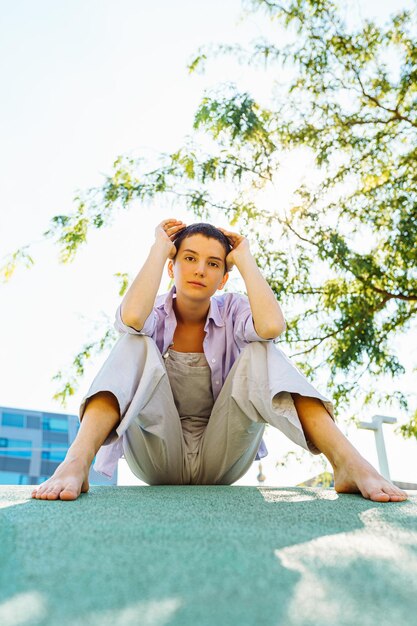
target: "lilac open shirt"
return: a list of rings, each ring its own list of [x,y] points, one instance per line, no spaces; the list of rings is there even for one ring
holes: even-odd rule
[[[248,297],[237,293],[223,293],[225,294],[212,296],[205,324],[205,337],[203,343],[203,350],[211,370],[211,381],[214,401],[216,400],[229,372],[241,350],[249,343],[255,341],[273,341],[273,339],[264,339],[256,333]],[[162,355],[166,354],[169,348],[173,343],[173,338],[177,322],[172,302],[176,294],[175,284],[169,292],[157,296],[153,310],[147,318],[141,332],[123,323],[121,316],[121,305],[117,308],[114,327],[121,334],[126,333],[150,336],[155,342]],[[107,446],[100,450],[100,472],[111,477],[113,468],[117,462],[115,455],[120,458],[122,451],[121,441],[117,441],[118,445],[109,445],[111,449],[106,450]],[[265,457],[269,453],[262,438],[255,460]]]

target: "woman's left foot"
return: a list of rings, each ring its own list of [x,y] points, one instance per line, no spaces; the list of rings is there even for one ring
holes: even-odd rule
[[[398,502],[408,499],[408,494],[381,476],[374,467],[358,454],[349,458],[349,459],[334,469],[334,487],[337,493],[360,493],[364,498],[379,502]]]

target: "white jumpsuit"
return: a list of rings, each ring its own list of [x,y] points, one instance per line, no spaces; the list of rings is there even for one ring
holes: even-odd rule
[[[181,353],[169,348],[167,360],[163,358],[155,342],[146,335],[125,334],[118,341],[92,383],[80,406],[79,415],[80,422],[88,399],[99,391],[111,391],[118,399],[122,421],[106,440],[97,454],[94,469],[100,472],[108,445],[120,447],[132,472],[149,485],[174,484],[209,484],[230,485],[243,476],[254,461],[267,423],[279,429],[294,442],[316,455],[320,453],[314,445],[306,439],[290,392],[321,399],[331,418],[335,421],[333,404],[314,387],[283,352],[271,342],[252,341],[243,349],[234,363],[215,402],[212,395],[210,369],[204,353]]]

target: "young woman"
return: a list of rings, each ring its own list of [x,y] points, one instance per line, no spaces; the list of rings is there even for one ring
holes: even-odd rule
[[[97,454],[94,470],[110,477],[123,453],[133,473],[148,484],[232,484],[245,474],[255,459],[263,458],[267,453],[262,437],[266,423],[278,428],[294,442],[315,454],[325,453],[334,470],[335,490],[340,493],[359,493],[365,498],[381,502],[406,500],[407,494],[385,479],[360,455],[335,424],[333,404],[315,389],[272,340],[285,330],[285,320],[280,306],[252,256],[247,239],[242,235],[203,223],[187,225],[170,217],[155,228],[155,240],[148,257],[117,310],[115,325],[121,336],[84,397],[79,410],[80,428],[64,460],[50,478],[32,492],[34,498],[72,500],[89,489],[88,477],[90,465]],[[248,296],[233,293],[215,294],[223,289],[233,266],[237,267],[244,280]],[[168,293],[156,296],[167,259],[169,276],[174,279],[174,285]]]

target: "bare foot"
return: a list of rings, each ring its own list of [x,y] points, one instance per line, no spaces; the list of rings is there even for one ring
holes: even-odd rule
[[[360,493],[364,498],[379,502],[386,502],[391,501],[396,502],[408,499],[408,494],[381,476],[374,467],[358,454],[358,456],[354,455],[334,469],[334,487],[337,493]]]
[[[89,466],[84,458],[75,457],[73,458],[65,459],[56,469],[53,475],[38,487],[32,491],[31,498],[50,500],[54,500],[58,499],[65,500],[74,500],[79,496],[81,492],[87,492],[89,488],[88,473],[89,475]]]

